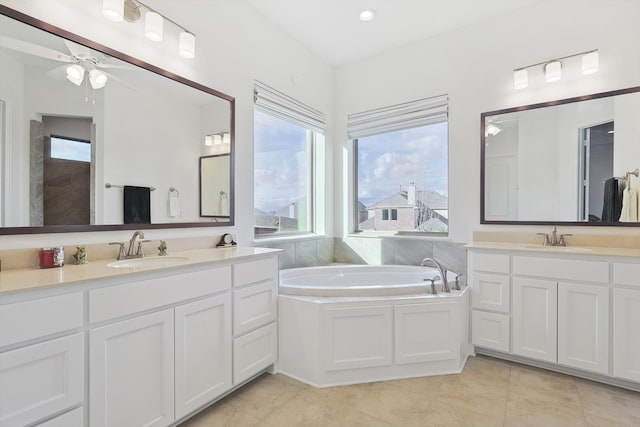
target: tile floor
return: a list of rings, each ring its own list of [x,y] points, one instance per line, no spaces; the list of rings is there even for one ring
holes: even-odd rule
[[[469,358],[463,374],[393,381],[319,389],[304,384],[283,375],[264,375],[180,426],[184,427],[253,426],[267,427],[280,426],[323,426],[367,427],[390,426],[402,427],[417,426],[462,426],[466,427],[517,426],[563,427],[576,426],[640,426],[640,393],[630,391],[539,369],[482,356]]]

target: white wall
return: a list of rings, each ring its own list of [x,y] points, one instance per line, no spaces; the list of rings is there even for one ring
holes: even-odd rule
[[[542,1],[494,19],[416,43],[339,68],[336,73],[335,129],[337,162],[347,167],[345,125],[347,114],[416,99],[448,93],[450,98],[450,155],[449,166],[450,238],[457,242],[471,241],[473,230],[521,230],[541,231],[534,227],[481,226],[479,217],[480,119],[481,112],[633,86],[640,84],[640,2],[619,0],[598,0],[590,1],[567,0],[563,1]],[[542,68],[530,71],[528,88],[517,92],[513,88],[513,69],[551,59],[597,48],[600,52],[600,72],[590,76],[580,76],[579,61],[565,63],[563,80],[553,84],[544,83]],[[339,190],[350,191],[347,175],[336,170],[336,232],[345,233],[350,230],[346,226],[338,226],[345,217],[343,210],[346,198]],[[599,229],[575,228],[574,233],[640,233],[636,230],[613,228]]]
[[[243,1],[198,1],[146,0],[146,4],[158,10],[196,34],[196,58],[190,61],[177,56],[177,29],[165,25],[165,41],[156,44],[143,37],[141,24],[114,23],[102,17],[100,10],[101,0],[0,0],[0,3],[147,62],[235,97],[236,101],[235,227],[153,230],[145,234],[152,239],[197,236],[217,236],[224,232],[236,233],[239,244],[248,244],[253,238],[253,79],[260,80],[324,112],[328,120],[328,134],[332,135],[333,70],[296,41],[272,25],[259,13]],[[103,242],[128,239],[131,233],[127,231],[118,232],[80,233],[14,236],[0,236],[0,245],[3,249],[36,247],[47,245]],[[326,188],[333,188],[333,156],[330,141],[325,164]],[[323,207],[328,218],[327,233],[332,234],[333,202],[330,196]],[[197,181],[193,189],[197,192]]]

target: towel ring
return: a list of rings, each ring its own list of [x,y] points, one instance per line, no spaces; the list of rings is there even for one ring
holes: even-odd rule
[[[169,197],[171,197],[171,193],[175,192],[176,193],[176,197],[179,197],[179,192],[176,188],[172,187],[170,187],[169,192]]]

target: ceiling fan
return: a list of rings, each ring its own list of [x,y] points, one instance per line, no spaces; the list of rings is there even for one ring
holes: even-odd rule
[[[86,47],[68,40],[64,40],[66,46],[69,53],[64,53],[53,49],[28,42],[4,36],[0,36],[0,47],[46,59],[66,63],[46,74],[57,74],[59,69],[64,69],[67,79],[76,86],[80,86],[86,78],[93,89],[99,89],[105,86],[109,78],[119,81],[121,81],[111,74],[102,70],[119,68],[124,69],[130,69],[126,66],[106,63],[108,56]]]

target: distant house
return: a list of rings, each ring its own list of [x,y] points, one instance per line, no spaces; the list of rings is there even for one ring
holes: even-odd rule
[[[429,231],[438,232],[448,230],[448,198],[433,190],[416,190],[415,184],[411,183],[408,190],[398,192],[366,208],[368,214],[366,219],[362,220],[359,208],[359,230],[397,231],[404,230]]]
[[[282,207],[276,211],[269,212],[265,212],[258,209],[254,209],[254,216],[255,230],[256,234],[260,234],[277,232],[298,231],[306,229],[307,216],[306,211],[306,197]]]

